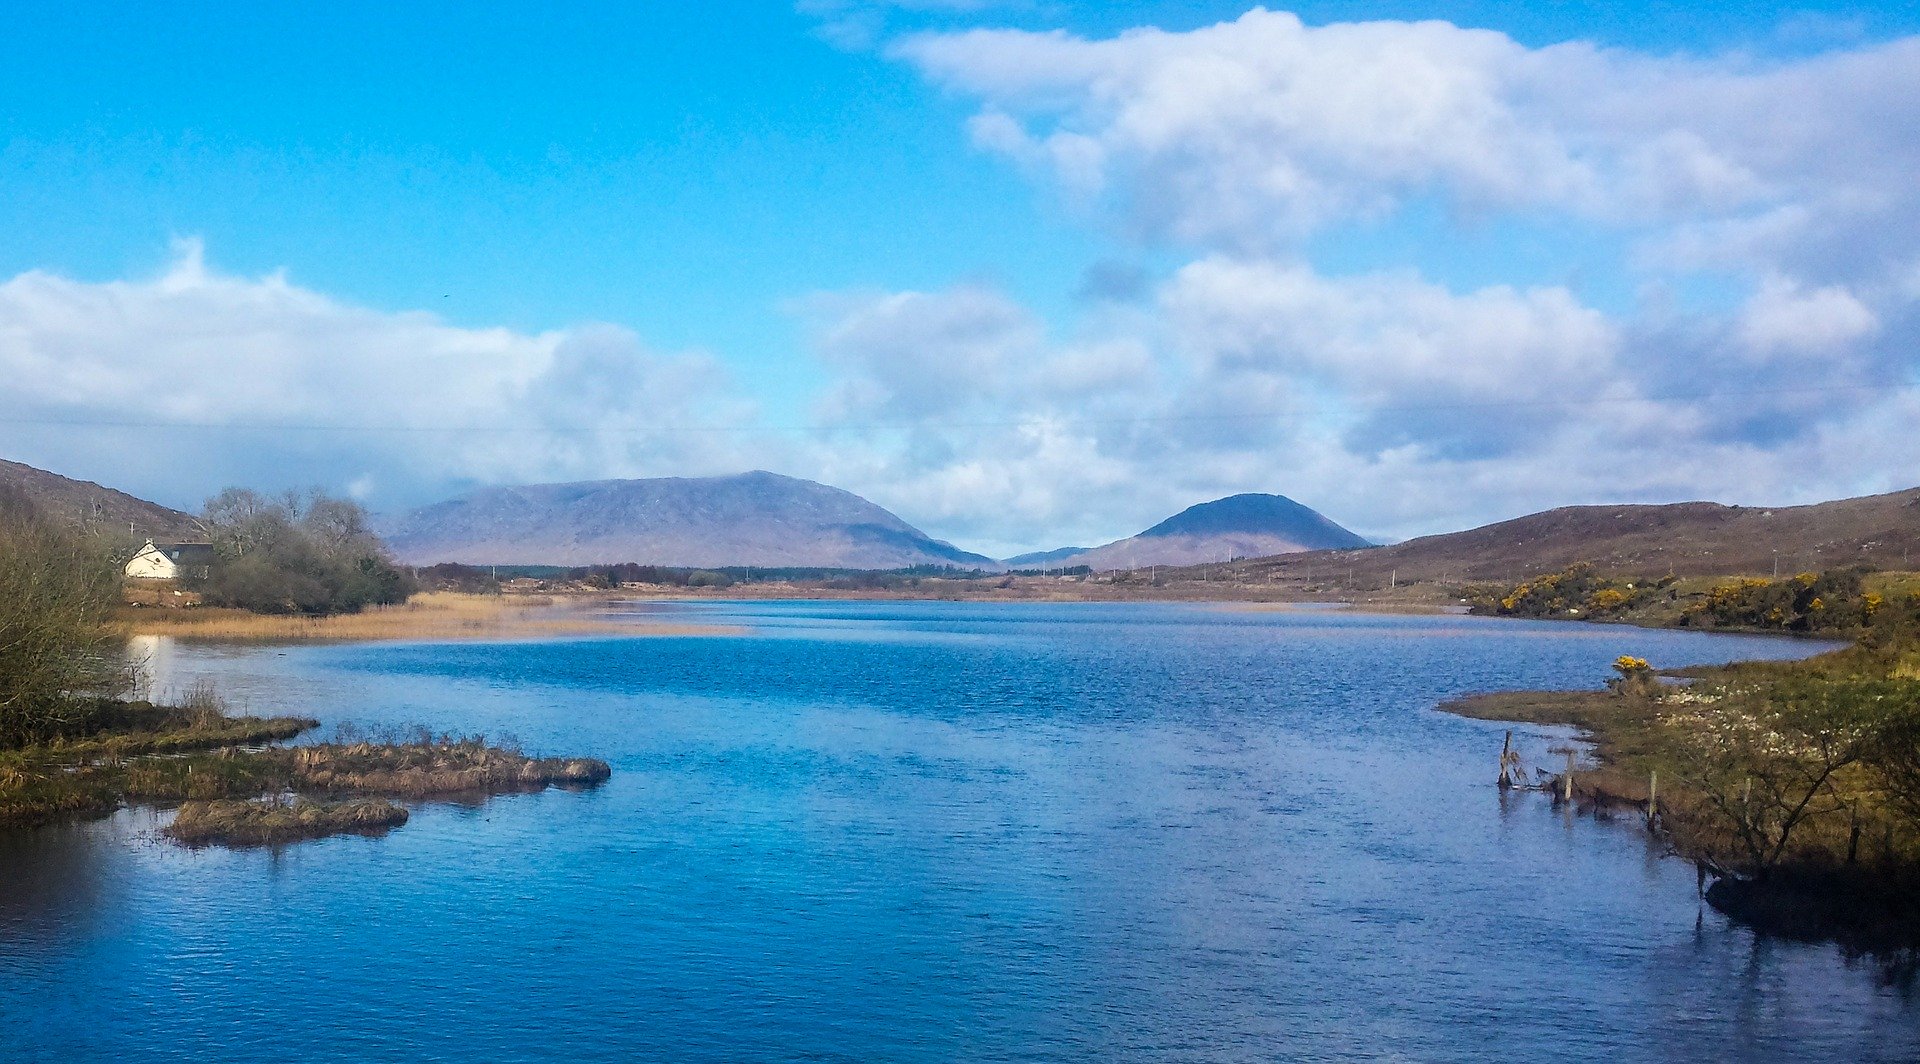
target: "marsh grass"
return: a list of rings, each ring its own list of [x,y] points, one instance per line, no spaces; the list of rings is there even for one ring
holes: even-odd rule
[[[195,687],[180,695],[173,705],[104,702],[91,707],[76,731],[33,746],[0,750],[0,826],[28,826],[72,817],[107,814],[123,803],[228,802],[304,792],[311,795],[464,799],[554,787],[591,787],[610,777],[609,765],[594,759],[529,757],[510,736],[491,744],[485,737],[436,734],[421,726],[368,730],[336,726],[333,742],[290,749],[270,745],[318,726],[311,719],[232,717],[212,687]],[[290,837],[312,837],[328,824],[356,822],[303,807]],[[245,813],[279,832],[289,813],[261,806],[266,812]],[[241,816],[243,811],[224,807],[221,816]]]
[[[365,798],[336,802],[316,802],[296,797],[242,800],[188,801],[181,805],[174,819],[162,833],[188,846],[224,845],[234,847],[270,845],[347,833],[380,834],[409,820],[408,810],[383,799]]]
[[[305,746],[290,751],[292,777],[297,788],[322,793],[356,792],[419,797],[541,789],[550,785],[586,787],[605,781],[612,772],[604,761],[581,758],[531,758],[514,749],[488,745],[482,737],[430,736],[423,729],[409,741],[378,743],[366,740]]]
[[[255,614],[243,610],[207,608],[130,610],[123,615],[133,634],[215,641],[252,642],[535,639],[571,635],[688,635],[730,631],[707,626],[643,623],[594,615],[575,604],[549,597],[430,592],[417,595],[403,604],[372,607],[357,613],[320,617]]]

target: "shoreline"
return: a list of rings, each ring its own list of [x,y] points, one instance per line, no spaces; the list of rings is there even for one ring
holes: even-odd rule
[[[1836,825],[1807,821],[1796,851],[1789,852],[1775,812],[1747,812],[1742,798],[1739,816],[1754,819],[1742,832],[1778,831],[1777,864],[1743,868],[1731,853],[1726,816],[1730,791],[1700,793],[1686,772],[1685,754],[1676,752],[1674,722],[1685,719],[1687,728],[1714,731],[1713,702],[1764,688],[1767,675],[1788,676],[1860,650],[1854,644],[1794,662],[1741,662],[1676,669],[1661,675],[1718,686],[1719,693],[1690,700],[1687,687],[1663,687],[1650,672],[1637,682],[1631,673],[1602,690],[1526,690],[1483,692],[1442,700],[1434,709],[1474,721],[1570,729],[1589,762],[1554,773],[1535,769],[1536,779],[1516,782],[1518,789],[1547,791],[1555,809],[1567,805],[1605,820],[1625,811],[1665,844],[1669,855],[1693,863],[1699,873],[1702,899],[1723,916],[1762,935],[1800,942],[1835,944],[1852,951],[1888,958],[1920,957],[1920,895],[1916,895],[1908,834],[1903,830],[1899,850],[1890,825],[1883,840],[1863,842],[1858,811],[1850,837]],[[1747,770],[1760,776],[1767,765]]]
[[[197,607],[129,609],[120,613],[130,637],[167,637],[193,641],[232,643],[518,641],[577,636],[646,637],[736,635],[743,630],[733,626],[665,623],[583,615],[592,604],[610,601],[603,596],[550,595],[528,596],[426,592],[401,605],[372,607],[359,613],[317,617],[255,614],[240,610]]]

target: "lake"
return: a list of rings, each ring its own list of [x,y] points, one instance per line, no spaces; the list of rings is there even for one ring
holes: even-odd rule
[[[790,1061],[1707,1059],[1920,1059],[1920,1009],[1874,967],[1831,948],[1757,939],[1698,902],[1692,866],[1665,858],[1630,818],[1602,823],[1493,786],[1504,726],[1436,713],[1442,698],[1481,689],[1599,685],[1623,652],[1666,666],[1812,653],[1815,645],[1773,639],[1544,622],[1173,605],[739,602],[615,607],[639,620],[667,616],[743,626],[745,635],[510,643],[226,647],[147,643],[159,690],[212,677],[238,709],[373,726],[414,724],[515,738],[531,751],[605,757],[616,773],[602,789],[416,805],[412,821],[384,838],[342,837],[263,851],[185,850],[154,837],[169,814],[140,808],[87,824],[0,834],[0,1060]],[[1552,729],[1518,728],[1529,761],[1548,766]]]

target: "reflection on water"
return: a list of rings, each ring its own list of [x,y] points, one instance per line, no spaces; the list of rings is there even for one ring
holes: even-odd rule
[[[503,797],[474,807],[428,805],[386,839],[340,838],[266,852],[184,851],[153,841],[154,813],[0,838],[0,1059],[607,1059],[1470,1059],[1533,1051],[1574,1059],[1914,1059],[1920,1023],[1906,997],[1833,949],[1757,940],[1700,906],[1692,873],[1632,825],[1553,815],[1542,799],[1492,787],[1503,726],[1433,713],[1438,699],[1477,688],[1596,684],[1622,652],[1667,664],[1809,652],[1809,644],[1628,629],[1321,612],[1259,613],[1170,606],[984,606],[912,603],[707,603],[689,612],[753,630],[739,638],[222,649],[160,641],[147,649],[162,690],[210,677],[251,711],[518,734],[532,750],[607,756],[617,775],[600,791]],[[1520,727],[1530,762],[1563,735]]]

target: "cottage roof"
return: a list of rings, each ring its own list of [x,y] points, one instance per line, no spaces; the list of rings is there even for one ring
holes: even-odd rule
[[[207,543],[151,543],[151,547],[179,565],[208,565],[213,563],[215,557],[212,545]]]

